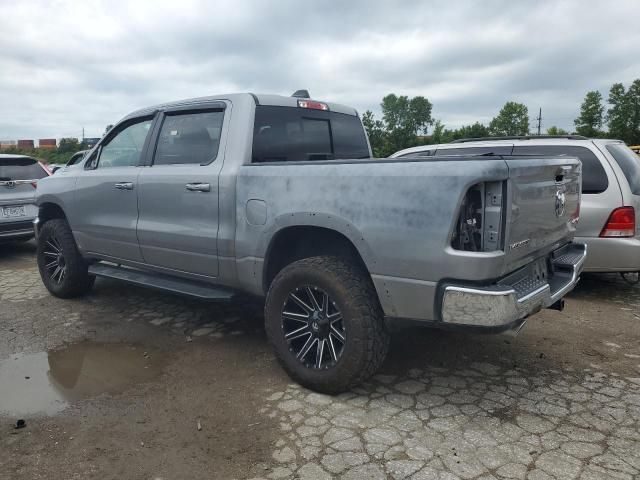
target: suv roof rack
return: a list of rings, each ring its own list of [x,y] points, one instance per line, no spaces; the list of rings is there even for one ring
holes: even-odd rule
[[[488,141],[511,140],[522,140],[545,139],[559,139],[582,140],[587,140],[590,138],[580,135],[528,135],[526,136],[512,136],[490,137],[464,138],[455,140],[449,143],[463,143],[477,141]]]

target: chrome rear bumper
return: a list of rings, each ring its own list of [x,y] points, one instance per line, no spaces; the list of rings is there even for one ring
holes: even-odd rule
[[[587,252],[586,244],[571,243],[553,252],[549,258],[541,259],[509,275],[490,286],[476,286],[452,284],[445,286],[441,306],[441,318],[444,323],[453,325],[499,329],[509,329],[543,308],[548,308],[560,300],[576,286],[583,268]]]

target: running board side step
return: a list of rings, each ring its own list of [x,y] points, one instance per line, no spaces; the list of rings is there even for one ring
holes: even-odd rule
[[[139,286],[163,290],[182,295],[184,295],[212,301],[230,301],[234,295],[233,291],[223,287],[215,286],[202,282],[184,279],[159,273],[145,272],[131,268],[98,262],[89,266],[88,272],[92,275],[120,280]]]

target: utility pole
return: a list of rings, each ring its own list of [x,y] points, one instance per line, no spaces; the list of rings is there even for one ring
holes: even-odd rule
[[[542,118],[541,113],[541,106],[540,108],[538,117],[536,119],[538,123],[537,126],[537,135],[540,136],[541,134],[541,122]]]
[[[84,143],[85,135],[85,131],[83,126],[82,129],[82,139],[81,143]]]

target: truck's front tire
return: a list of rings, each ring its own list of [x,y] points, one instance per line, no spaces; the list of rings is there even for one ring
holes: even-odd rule
[[[375,289],[368,274],[354,262],[336,257],[323,256],[303,259],[289,265],[279,272],[270,286],[265,307],[266,331],[281,364],[291,378],[305,387],[324,393],[340,393],[365,380],[375,373],[384,361],[388,350],[389,336],[384,327],[383,315]]]
[[[78,250],[70,228],[64,219],[54,219],[47,222],[42,226],[38,236],[37,249],[37,261],[40,274],[43,282],[48,291],[54,296],[62,298],[70,298],[84,294],[92,288],[95,277],[88,275],[88,266]]]

